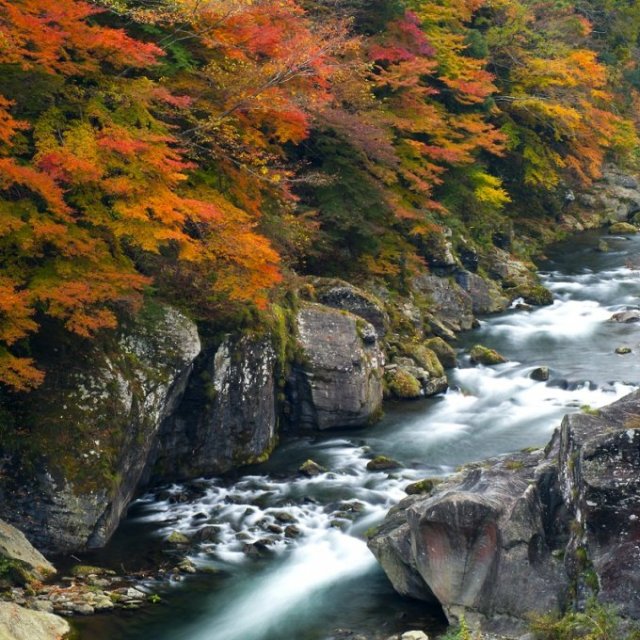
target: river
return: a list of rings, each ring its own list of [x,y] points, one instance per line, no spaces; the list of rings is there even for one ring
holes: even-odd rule
[[[148,582],[147,591],[160,594],[165,602],[129,614],[103,615],[77,621],[80,640],[329,640],[339,628],[382,637],[416,627],[436,634],[445,628],[441,613],[395,595],[366,546],[366,534],[404,494],[403,487],[418,478],[448,475],[460,464],[546,443],[562,416],[583,406],[600,407],[630,392],[640,381],[637,354],[640,350],[640,325],[624,325],[608,321],[614,312],[639,305],[640,291],[639,238],[607,238],[609,253],[595,251],[601,236],[591,232],[552,248],[540,267],[544,284],[554,292],[554,305],[528,311],[515,309],[482,321],[479,328],[460,337],[460,367],[450,372],[451,390],[439,398],[388,406],[385,418],[373,428],[286,439],[268,463],[222,479],[202,480],[143,496],[134,505],[109,546],[86,560],[131,570],[162,557],[162,540],[175,530],[193,536],[207,526],[215,539],[204,542],[190,558],[207,572],[176,582]],[[476,342],[491,346],[508,358],[510,362],[493,367],[471,367],[463,353]],[[400,472],[367,472],[367,461],[374,455],[387,454],[404,465]],[[303,478],[296,470],[309,457],[328,469],[316,478]],[[533,368],[545,365],[552,371],[549,382],[534,382],[529,376]],[[631,355],[616,355],[617,346],[631,346]]]

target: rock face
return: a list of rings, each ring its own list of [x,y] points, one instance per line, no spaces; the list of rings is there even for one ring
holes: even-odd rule
[[[452,621],[464,615],[468,622],[496,633],[517,633],[526,627],[526,615],[564,610],[572,594],[578,604],[594,593],[600,601],[616,605],[624,616],[640,617],[640,577],[636,569],[640,551],[640,392],[636,392],[597,413],[567,415],[546,449],[471,465],[427,494],[411,495],[393,509],[369,544],[399,593],[427,601],[437,600]]]
[[[301,351],[301,362],[293,367],[288,386],[291,424],[302,428],[327,429],[334,427],[354,427],[369,424],[379,412],[383,395],[382,379],[384,360],[374,327],[363,319],[350,313],[316,304],[304,304],[298,314],[297,319],[299,343]]]
[[[474,323],[473,308],[473,302],[471,296],[452,280],[431,275],[422,275],[414,280],[414,288],[427,297],[431,305],[431,310],[448,329],[455,332],[471,329]]]
[[[595,183],[589,192],[578,195],[578,205],[587,212],[593,212],[594,226],[602,222],[615,223],[629,221],[640,209],[640,184],[636,177],[625,173],[612,165],[608,165],[604,170],[602,180]]]
[[[371,294],[355,287],[347,282],[333,281],[329,284],[323,284],[322,280],[317,279],[318,284],[317,299],[323,305],[347,311],[362,318],[371,324],[375,329],[379,338],[384,338],[390,321],[381,301]]]
[[[11,603],[0,602],[0,640],[62,640],[70,631],[69,624],[61,617],[47,613],[30,610],[23,608]]]
[[[154,473],[156,479],[183,479],[222,473],[234,467],[258,461],[270,453],[276,441],[276,383],[275,379],[276,355],[269,337],[256,337],[246,336],[239,338],[227,336],[215,352],[203,355],[197,364],[179,411],[164,423]]]
[[[201,349],[196,325],[171,307],[156,305],[146,307],[136,320],[125,325],[117,335],[101,341],[85,342],[64,337],[58,345],[45,344],[42,351],[49,354],[45,385],[28,395],[18,414],[25,423],[36,426],[26,447],[20,440],[2,443],[0,494],[0,515],[17,526],[41,549],[60,551],[103,545],[114,531],[139,482],[163,420],[172,413],[182,395],[193,362]]]
[[[508,298],[501,294],[501,290],[495,282],[482,278],[476,274],[466,271],[460,271],[455,277],[457,283],[467,292],[471,299],[473,313],[477,315],[484,315],[502,312],[508,308],[509,304]]]

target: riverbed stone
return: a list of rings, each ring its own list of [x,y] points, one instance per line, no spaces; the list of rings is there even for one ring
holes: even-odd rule
[[[543,366],[534,369],[531,373],[529,377],[533,380],[543,382],[548,381],[550,376],[550,372],[549,367]]]
[[[612,321],[620,323],[633,323],[640,322],[640,310],[636,309],[627,310],[615,313],[611,318]]]
[[[364,426],[373,422],[380,414],[383,392],[382,382],[384,361],[384,355],[377,339],[373,341],[363,339],[363,334],[371,325],[361,318],[348,312],[317,304],[304,303],[297,316],[298,338],[301,351],[300,361],[293,367],[288,386],[288,394],[290,406],[290,423],[298,428],[308,428],[324,430],[336,427],[349,427]]]
[[[311,478],[320,475],[327,470],[319,464],[312,460],[308,459],[300,466],[298,470],[301,474]]]

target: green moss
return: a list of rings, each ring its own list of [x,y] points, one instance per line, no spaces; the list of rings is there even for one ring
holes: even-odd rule
[[[427,478],[422,480],[412,483],[405,487],[405,492],[409,495],[413,495],[430,494],[443,480],[436,478]]]
[[[516,298],[520,297],[524,299],[525,303],[536,306],[547,306],[553,304],[553,294],[543,286],[539,284],[525,284],[510,290],[508,292],[512,297]]]
[[[10,585],[23,587],[27,586],[36,580],[36,576],[33,575],[28,565],[20,560],[0,557],[0,582]]]
[[[597,408],[593,408],[589,405],[582,405],[580,408],[582,413],[589,415],[595,416],[599,416],[601,415],[601,411]]]
[[[482,345],[476,345],[469,351],[472,364],[481,364],[487,366],[495,365],[507,362],[507,360],[500,354],[496,351]]]
[[[115,571],[107,569],[100,567],[88,565],[76,565],[71,569],[70,574],[75,577],[85,577],[89,575],[115,575]]]
[[[425,341],[424,345],[435,353],[443,367],[446,369],[454,368],[456,365],[456,353],[454,349],[441,338],[437,337]]]
[[[616,608],[598,603],[595,598],[591,598],[587,603],[583,611],[570,611],[561,617],[556,614],[534,617],[530,627],[538,640],[574,640],[581,637],[587,640],[638,640],[640,636],[640,629],[637,624],[621,619]]]
[[[443,377],[445,374],[444,369],[436,353],[424,345],[420,344],[408,345],[406,355],[414,359],[418,366],[424,369],[429,373],[431,377],[438,378]]]
[[[397,369],[386,374],[386,383],[389,390],[392,395],[399,399],[415,399],[421,397],[422,388],[420,382],[413,376],[409,373],[401,369]]]
[[[506,469],[514,471],[520,470],[524,467],[524,463],[522,461],[516,460],[507,460],[504,465]]]

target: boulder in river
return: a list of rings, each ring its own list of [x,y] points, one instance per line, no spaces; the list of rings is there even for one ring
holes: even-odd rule
[[[500,364],[507,362],[506,358],[493,349],[480,345],[475,345],[470,351],[469,353],[472,364],[481,364],[486,366],[490,366]]]
[[[638,233],[638,228],[634,225],[627,222],[617,222],[609,227],[609,233],[618,235],[627,235],[634,234]]]
[[[372,326],[363,319],[348,312],[317,304],[304,303],[298,314],[297,321],[300,354],[299,361],[293,368],[288,387],[291,412],[291,423],[300,427],[323,430],[335,427],[348,427],[365,426],[375,420],[380,414],[383,394],[382,384],[384,356]]]
[[[529,377],[533,380],[543,382],[548,381],[550,376],[550,372],[549,367],[543,366],[534,369],[531,373]]]
[[[627,310],[615,313],[611,318],[612,321],[620,323],[633,323],[640,322],[640,310],[636,309]]]
[[[640,552],[640,392],[636,392],[597,412],[567,415],[546,449],[504,457],[468,466],[436,487],[429,495],[411,495],[394,508],[368,544],[399,593],[420,599],[438,601],[451,621],[464,617],[472,625],[496,633],[522,633],[531,614],[561,613],[573,603],[579,605],[592,595],[600,602],[617,606],[624,617],[640,618],[640,577],[635,564]]]

